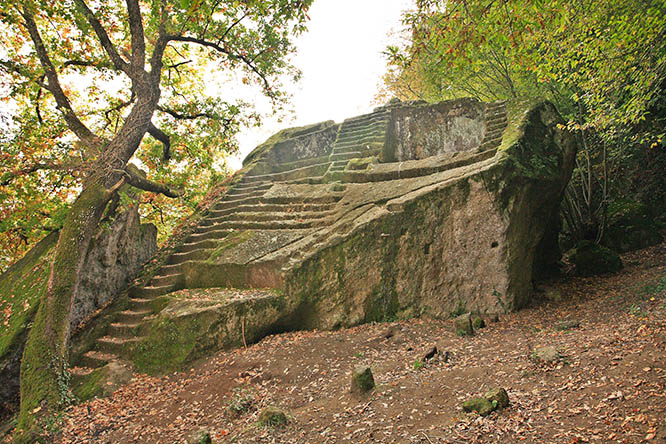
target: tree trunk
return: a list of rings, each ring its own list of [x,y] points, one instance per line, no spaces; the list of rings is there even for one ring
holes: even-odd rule
[[[92,238],[95,234],[103,212],[111,195],[98,176],[89,181],[71,208],[61,231],[52,264],[47,290],[42,297],[33,325],[30,330],[21,364],[20,381],[21,402],[16,438],[17,442],[34,442],[35,435],[41,428],[38,420],[51,415],[68,400],[69,393],[67,368],[68,362],[69,320],[71,308],[78,285],[78,277],[84,262]]]

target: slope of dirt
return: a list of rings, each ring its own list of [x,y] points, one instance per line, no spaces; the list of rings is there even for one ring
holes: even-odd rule
[[[623,256],[626,268],[616,275],[594,278],[568,278],[550,284],[531,307],[491,323],[472,337],[456,337],[450,321],[419,320],[369,325],[333,332],[297,332],[269,337],[245,349],[220,353],[193,366],[190,370],[158,378],[139,376],[108,398],[96,400],[68,409],[57,443],[186,443],[199,429],[209,431],[215,443],[501,443],[511,442],[548,443],[666,442],[666,243],[662,245]],[[497,386],[507,388],[511,405],[484,418],[462,412],[462,401]],[[378,388],[362,400],[349,395],[350,371],[359,364],[371,365]],[[290,424],[282,428],[264,428],[256,425],[260,409],[270,405],[280,406],[290,412]],[[561,352],[561,360],[548,364],[535,362],[533,350],[541,345],[553,345]],[[575,319],[581,326],[560,332],[558,322]],[[422,356],[436,343],[439,354],[426,362]]]

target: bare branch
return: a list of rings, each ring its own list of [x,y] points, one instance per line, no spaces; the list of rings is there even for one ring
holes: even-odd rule
[[[97,36],[102,46],[110,58],[114,66],[119,70],[126,73],[127,75],[131,77],[128,63],[121,57],[113,43],[111,41],[106,31],[100,22],[86,3],[85,0],[75,0],[77,4],[82,10],[87,19]]]
[[[175,111],[171,109],[160,106],[157,106],[157,110],[170,115],[176,119],[181,120],[193,120],[204,117],[206,118],[213,119],[215,118],[212,114],[204,112],[199,113],[190,115],[186,114],[182,114]]]
[[[147,132],[154,138],[159,141],[163,144],[163,159],[166,163],[170,159],[171,155],[170,154],[170,149],[171,145],[170,138],[165,132],[158,128],[151,122]]]
[[[169,41],[173,41],[194,43],[199,45],[213,49],[218,52],[226,55],[231,58],[235,58],[244,62],[246,66],[252,70],[262,81],[264,84],[266,92],[271,96],[271,86],[264,74],[255,66],[251,59],[243,55],[235,53],[223,47],[216,43],[194,37],[173,35],[168,35],[167,37]]]
[[[48,89],[53,95],[56,101],[58,107],[63,113],[65,119],[70,129],[82,140],[94,145],[100,144],[101,140],[85,126],[73,110],[67,97],[61,87],[57,73],[48,54],[40,35],[33,15],[26,6],[21,13],[24,19],[24,24],[27,28],[36,50],[39,59],[48,80]]]
[[[162,194],[168,197],[175,198],[181,196],[184,192],[172,190],[167,186],[150,180],[144,177],[141,171],[135,165],[130,163],[125,170],[127,174],[127,182],[134,187],[147,191]]]

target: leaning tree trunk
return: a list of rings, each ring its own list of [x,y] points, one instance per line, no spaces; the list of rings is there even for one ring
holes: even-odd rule
[[[69,331],[71,306],[78,287],[78,277],[83,265],[91,240],[95,233],[104,210],[112,194],[99,177],[89,181],[70,209],[60,234],[51,268],[47,289],[42,298],[32,327],[29,333],[20,369],[21,395],[17,442],[34,442],[34,435],[40,427],[39,420],[53,414],[68,398],[68,375],[67,370]]]

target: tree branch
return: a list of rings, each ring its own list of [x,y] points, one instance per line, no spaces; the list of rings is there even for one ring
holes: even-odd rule
[[[131,77],[128,63],[121,57],[113,43],[111,41],[106,31],[100,22],[86,3],[85,0],[75,0],[77,5],[81,8],[89,23],[93,29],[106,53],[108,54],[114,66],[119,70]]]
[[[78,117],[72,108],[69,100],[62,89],[59,80],[58,75],[49,56],[39,33],[33,14],[25,7],[21,13],[24,19],[24,23],[27,28],[36,50],[39,59],[48,80],[48,89],[53,95],[56,101],[58,107],[63,114],[66,121],[69,127],[81,140],[93,145],[99,145],[101,141],[97,136],[88,129]]]
[[[127,182],[134,187],[147,191],[163,194],[168,197],[175,198],[181,196],[184,192],[171,190],[168,186],[150,180],[144,177],[140,169],[133,164],[129,163],[125,171],[127,175]]]
[[[165,132],[158,128],[151,122],[147,132],[154,138],[159,141],[163,144],[163,159],[166,163],[171,157],[170,152],[171,141],[170,143],[170,137]]]
[[[69,165],[52,163],[35,163],[35,164],[6,173],[0,179],[0,186],[7,186],[15,179],[21,176],[24,176],[40,170],[70,171],[72,171],[80,169],[81,165],[80,163],[74,163]]]
[[[190,115],[178,113],[178,112],[171,109],[160,106],[157,106],[157,110],[170,115],[176,119],[181,120],[193,120],[204,117],[211,119],[216,118],[212,114],[204,112],[199,113]]]
[[[265,76],[252,62],[248,57],[234,53],[216,43],[195,37],[172,35],[168,35],[167,38],[169,41],[173,41],[193,43],[213,49],[218,52],[226,55],[231,58],[235,58],[244,62],[246,66],[252,70],[263,82],[266,92],[272,97],[270,84]]]
[[[143,71],[145,68],[145,46],[144,31],[140,7],[137,0],[126,0],[131,38],[132,56],[131,64],[134,69]]]

